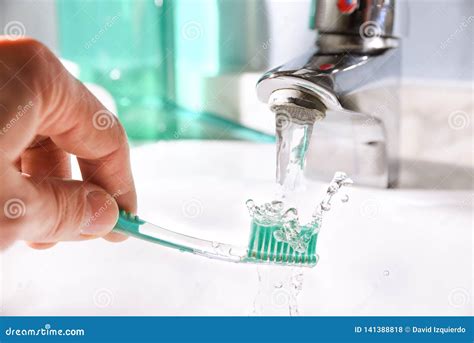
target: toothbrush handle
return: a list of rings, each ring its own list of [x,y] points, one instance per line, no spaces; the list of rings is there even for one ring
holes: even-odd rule
[[[115,226],[114,231],[120,233],[130,236],[148,241],[179,250],[183,252],[188,252],[211,258],[220,259],[228,261],[239,262],[246,256],[246,249],[241,248],[231,245],[201,239],[171,231],[149,223],[124,211],[120,211],[119,218]]]

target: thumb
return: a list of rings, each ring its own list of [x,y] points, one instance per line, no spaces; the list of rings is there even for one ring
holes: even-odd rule
[[[60,241],[81,240],[104,236],[112,230],[118,218],[118,206],[113,196],[107,193],[98,186],[88,183],[58,179],[47,179],[38,183],[34,180],[16,173],[14,180],[7,178],[10,182],[10,186],[3,190],[0,199],[3,211],[0,211],[0,248],[3,248],[15,240],[23,240],[41,243],[51,243]]]
[[[68,240],[78,240],[104,236],[112,230],[117,221],[119,209],[114,197],[98,186],[90,183],[84,183],[79,181],[75,181],[56,179],[49,179],[44,182],[38,187],[42,195],[40,199],[40,206],[44,206],[43,215],[39,214],[38,217],[45,221],[49,219],[49,222],[44,229],[38,231],[39,239],[32,239],[36,242],[52,242]]]

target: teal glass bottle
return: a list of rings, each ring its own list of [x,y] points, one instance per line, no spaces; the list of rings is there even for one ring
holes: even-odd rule
[[[59,22],[59,42],[61,56],[78,64],[82,81],[98,84],[110,92],[117,104],[118,114],[126,128],[130,138],[138,140],[147,139],[169,139],[176,130],[176,118],[166,110],[169,87],[167,73],[171,62],[167,53],[168,21],[166,1],[140,0],[136,1],[122,0],[57,0],[57,6]]]
[[[257,56],[255,49],[257,45],[254,32],[261,32],[251,24],[256,22],[255,5],[261,2],[252,0],[56,0],[58,16],[59,46],[62,57],[79,65],[81,81],[98,84],[111,93],[117,105],[118,115],[132,141],[150,141],[176,139],[238,139],[262,141],[274,141],[272,136],[244,127],[230,115],[231,109],[223,99],[222,89],[238,97],[220,77],[229,74],[235,75],[250,70],[255,64],[249,63],[249,56]],[[253,30],[247,35],[243,28]]]

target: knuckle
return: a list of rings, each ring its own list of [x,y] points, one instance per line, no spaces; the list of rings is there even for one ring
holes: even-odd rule
[[[44,81],[44,74],[47,69],[44,65],[45,59],[41,57],[47,49],[42,44],[35,40],[28,38],[23,38],[13,41],[0,41],[0,55],[2,58],[2,63],[0,63],[0,102],[11,105],[10,110],[16,109],[18,103],[22,105],[32,99],[32,95],[31,90],[35,91],[43,88],[41,86]]]
[[[15,44],[23,46],[30,56],[36,55],[38,53],[46,49],[47,49],[45,45],[39,41],[33,38],[29,37],[25,37],[16,41]]]
[[[42,241],[53,242],[75,235],[76,231],[79,229],[86,212],[86,191],[80,187],[73,196],[74,199],[83,199],[83,201],[71,201],[69,194],[65,188],[51,184],[50,186],[54,204],[54,215],[48,226]]]
[[[65,197],[63,193],[59,188],[54,187],[51,185],[49,186],[53,199],[53,204],[54,208],[53,210],[55,214],[53,217],[51,217],[46,229],[44,236],[42,239],[47,240],[52,239],[50,240],[55,240],[60,234],[63,224],[63,219],[64,217],[63,212],[66,205],[65,202]]]
[[[59,62],[52,52],[42,43],[35,39],[28,37],[24,37],[11,41],[0,41],[0,55],[2,56],[3,68],[1,68],[4,75],[10,79],[19,78],[29,85],[30,89],[36,90],[40,90],[44,87],[41,87],[51,74],[58,70]]]
[[[21,67],[22,75],[27,74],[25,72],[37,69],[42,64],[41,59],[36,57],[43,57],[48,49],[40,42],[31,38],[26,37],[7,43],[2,42],[1,46],[2,55],[4,56],[7,67],[10,67],[11,72],[17,72]]]
[[[27,61],[24,60],[22,76],[35,87],[32,88],[38,90],[43,90],[43,85],[48,78],[48,75],[55,70],[56,66],[55,59],[51,51],[41,43],[35,40],[31,40],[25,44],[26,55]]]

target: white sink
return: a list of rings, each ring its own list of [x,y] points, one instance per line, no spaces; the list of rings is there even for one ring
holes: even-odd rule
[[[319,263],[314,269],[306,269],[304,286],[298,300],[301,315],[472,315],[473,254],[473,196],[471,191],[397,190],[377,190],[355,187],[349,190],[350,200],[347,204],[337,203],[325,219],[318,241]],[[258,286],[257,266],[232,264],[182,253],[135,239],[131,239],[119,245],[99,240],[82,243],[63,243],[50,250],[35,252],[20,242],[2,255],[2,314],[8,315],[251,315]],[[239,142],[183,142],[157,143],[134,149],[132,156],[142,217],[167,228],[215,240],[246,244],[250,222],[244,202],[251,197],[259,201],[269,200],[274,187],[274,146]],[[308,204],[317,204],[327,185],[328,181],[321,183],[311,183],[306,194]]]

